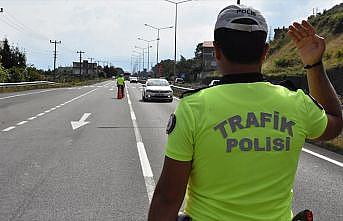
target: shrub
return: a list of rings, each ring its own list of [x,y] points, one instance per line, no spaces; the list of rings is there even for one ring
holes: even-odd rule
[[[8,81],[9,76],[6,69],[1,65],[1,62],[0,64],[0,83],[3,83]]]

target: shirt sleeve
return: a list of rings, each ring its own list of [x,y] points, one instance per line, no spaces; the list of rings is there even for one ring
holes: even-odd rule
[[[304,94],[304,98],[305,106],[307,110],[307,115],[305,124],[307,125],[306,127],[307,131],[306,138],[310,139],[314,139],[320,137],[324,132],[326,128],[328,120],[327,116],[324,109],[323,108],[316,100],[309,95]]]
[[[194,145],[194,141],[193,137],[195,124],[194,116],[190,107],[184,100],[181,100],[175,112],[175,126],[169,130],[169,132],[166,147],[166,156],[172,159],[180,161],[191,161],[193,157]]]

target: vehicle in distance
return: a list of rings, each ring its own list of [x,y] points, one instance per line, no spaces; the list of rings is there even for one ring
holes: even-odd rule
[[[168,81],[164,79],[152,78],[153,79],[148,79],[144,85],[143,86],[142,95],[142,99],[143,101],[152,100],[165,100],[169,102],[173,102],[173,91],[170,86]]]
[[[208,85],[210,86],[214,86],[219,84],[220,82],[220,80],[212,80],[210,84]]]
[[[175,83],[181,84],[185,83],[184,82],[183,78],[176,78],[175,81]]]
[[[130,84],[131,83],[138,83],[138,77],[131,77],[133,76],[129,77]]]

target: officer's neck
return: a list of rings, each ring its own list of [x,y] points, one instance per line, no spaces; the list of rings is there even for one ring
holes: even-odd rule
[[[245,73],[261,73],[261,69],[262,65],[260,64],[241,64],[235,63],[228,61],[226,61],[224,65],[223,63],[220,67],[220,72],[224,75],[238,74]]]

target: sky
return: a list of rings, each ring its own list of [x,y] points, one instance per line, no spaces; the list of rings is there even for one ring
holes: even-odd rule
[[[93,62],[98,60],[101,66],[105,61],[116,67],[121,67],[127,71],[131,71],[131,58],[136,56],[140,50],[134,47],[147,47],[147,43],[137,39],[156,40],[158,31],[143,25],[147,24],[157,27],[163,27],[174,26],[175,20],[175,5],[163,0],[0,0],[0,7],[4,9],[4,13],[0,13],[0,39],[7,37],[12,44],[26,53],[28,64],[43,69],[53,69],[53,54],[54,46],[49,40],[57,40],[62,42],[57,45],[57,66],[71,66],[73,61],[79,61],[79,55],[76,51],[84,51],[83,59],[93,58]],[[218,12],[228,5],[235,4],[237,0],[195,0],[178,5],[177,45],[177,59],[181,55],[187,58],[192,58],[197,44],[204,41],[213,40],[213,30]],[[294,21],[300,21],[313,14],[313,7],[320,12],[342,2],[341,0],[241,0],[241,4],[250,6],[261,11],[267,20],[268,26],[272,29],[283,26],[287,27]],[[174,28],[161,30],[160,35],[159,59],[174,59]],[[150,43],[152,47],[149,54],[150,65],[156,65],[156,41]],[[147,54],[145,54],[145,63],[147,63]]]

